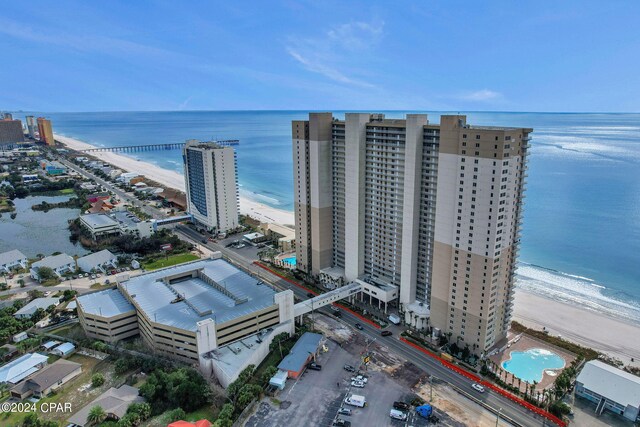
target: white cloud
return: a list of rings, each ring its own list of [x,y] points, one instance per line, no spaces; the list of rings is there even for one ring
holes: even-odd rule
[[[325,64],[314,55],[310,57],[305,57],[293,49],[294,48],[287,47],[287,53],[304,66],[309,71],[321,74],[330,79],[340,83],[364,87],[373,87],[375,86],[367,82],[351,78],[345,75],[338,70],[331,67]]]
[[[501,93],[487,89],[479,90],[461,95],[458,98],[469,101],[474,101],[483,102],[495,100],[503,98],[503,96]]]
[[[358,68],[354,61],[358,56],[355,52],[362,54],[374,47],[383,35],[384,21],[374,21],[370,23],[356,21],[338,25],[330,29],[322,37],[306,38],[291,37],[285,49],[289,55],[309,71],[322,75],[333,81],[346,85],[371,88],[376,86],[362,79],[350,76],[349,74],[358,74]],[[343,71],[346,67],[350,71]]]

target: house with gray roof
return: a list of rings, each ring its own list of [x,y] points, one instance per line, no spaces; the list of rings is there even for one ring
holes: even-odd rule
[[[33,396],[40,398],[46,396],[51,392],[60,388],[69,381],[78,376],[82,371],[82,365],[78,363],[69,361],[62,359],[57,360],[57,361],[41,370],[15,386],[10,390],[11,396],[22,400],[28,397]]]
[[[51,268],[57,276],[61,277],[63,273],[76,271],[76,262],[72,257],[64,253],[57,255],[46,257],[39,261],[32,263],[30,271],[31,277],[35,280],[40,280],[38,273],[38,269],[44,267]]]
[[[79,269],[85,272],[104,272],[108,269],[117,267],[117,257],[105,248],[104,250],[81,257],[77,259],[77,264]]]
[[[60,299],[56,297],[43,297],[41,298],[37,298],[33,300],[14,313],[14,317],[20,319],[30,318],[39,308],[45,310],[52,306],[58,306]]]
[[[118,420],[124,416],[128,407],[133,403],[140,403],[144,402],[144,398],[140,396],[137,388],[127,385],[123,385],[117,389],[113,387],[106,391],[68,419],[68,424],[80,427],[84,427],[90,425],[88,418],[91,407],[100,406],[104,411],[109,419]]]
[[[0,271],[4,271],[9,273],[14,269],[21,268],[25,269],[28,265],[28,259],[23,253],[18,250],[13,250],[1,253],[0,254]]]

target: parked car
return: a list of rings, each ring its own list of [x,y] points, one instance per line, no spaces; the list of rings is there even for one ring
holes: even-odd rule
[[[356,329],[361,330],[363,330],[363,328],[361,324],[357,323],[354,325]]]
[[[358,388],[363,388],[365,387],[365,383],[361,381],[351,381],[351,386]]]
[[[338,414],[340,415],[344,415],[351,416],[352,414],[352,410],[348,408],[341,408],[338,410]]]
[[[309,298],[314,298],[316,295],[310,292],[309,292],[305,295]]]
[[[340,318],[342,315],[343,314],[339,311],[335,311],[331,313],[336,317]]]
[[[314,362],[312,362],[307,365],[308,370],[309,369],[319,371],[322,369],[322,366]]]
[[[381,334],[383,336],[391,336],[392,334],[392,332],[390,331],[384,330],[386,331],[382,331]]]
[[[407,411],[410,409],[410,405],[404,402],[398,401],[397,401],[393,403],[393,408],[397,410],[403,411]]]
[[[472,386],[473,389],[481,393],[483,393],[485,390],[483,386],[479,384],[475,383],[473,383]]]
[[[368,382],[368,378],[366,376],[360,375],[355,376],[357,377],[352,377],[351,380],[354,381],[360,381],[366,384]]]
[[[207,239],[202,239],[201,242],[203,244],[207,244],[208,243]]]
[[[355,368],[352,366],[347,364],[343,366],[343,369],[349,372],[355,372]]]
[[[338,420],[334,421],[333,426],[345,427],[349,427],[351,426],[351,422],[343,419],[336,419]]]
[[[104,283],[106,284],[104,285],[109,285],[111,283],[109,279],[106,279]]]

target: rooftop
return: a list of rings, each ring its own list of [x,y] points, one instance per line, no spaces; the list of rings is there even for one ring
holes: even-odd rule
[[[122,295],[118,289],[113,288],[79,296],[76,300],[82,311],[91,315],[105,317],[111,317],[130,312],[135,310],[134,306]]]
[[[121,288],[131,295],[138,307],[152,321],[185,330],[195,331],[197,322],[210,318],[217,323],[222,323],[273,305],[275,292],[273,289],[221,259],[197,261],[159,270],[135,277],[121,284]],[[184,275],[201,270],[202,275],[194,277]],[[171,278],[180,274],[182,278]]]
[[[105,249],[104,250],[84,256],[78,259],[78,263],[87,263],[94,266],[103,264],[108,262],[116,258],[109,250]]]
[[[69,353],[75,349],[75,345],[71,343],[67,342],[66,342],[59,345],[51,351],[58,352],[63,355],[65,355]]]
[[[14,316],[27,315],[31,315],[36,312],[40,308],[46,310],[49,306],[58,304],[60,300],[56,297],[44,297],[40,298],[37,298],[33,300],[14,313]]]
[[[40,368],[36,367],[41,364],[47,364],[48,356],[37,353],[28,353],[6,364],[0,368],[0,383],[4,382],[8,382],[13,384],[17,383],[23,379],[37,371]]]
[[[116,221],[107,215],[105,214],[96,213],[94,214],[81,215],[81,219],[92,228],[104,227],[109,226],[115,226],[119,224]]]
[[[16,262],[27,258],[23,253],[16,249],[9,251],[1,253],[0,254],[0,265],[11,264]]]
[[[62,359],[60,359],[52,364],[44,368],[20,385],[18,387],[23,388],[29,388],[40,391],[49,388],[50,386],[59,382],[82,366],[81,364]]]
[[[216,362],[216,366],[226,374],[230,378],[240,371],[253,356],[255,351],[263,341],[268,340],[270,335],[274,333],[273,330],[268,329],[218,348],[209,353],[204,357],[210,357]]]
[[[112,414],[120,418],[125,414],[128,407],[131,403],[140,403],[145,401],[139,394],[137,388],[126,385],[116,388],[111,388],[88,404],[75,414],[69,418],[68,422],[82,427],[89,424],[87,420],[90,410],[95,406],[101,406],[108,415]]]
[[[287,356],[282,360],[278,366],[278,369],[286,371],[300,371],[301,369],[308,359],[310,355],[316,352],[323,337],[321,334],[305,332],[298,340]]]
[[[597,360],[593,360],[586,363],[577,378],[577,382],[583,383],[584,387],[613,401],[624,406],[631,406],[636,408],[640,406],[640,377],[627,372]]]
[[[68,264],[73,264],[75,263],[74,259],[70,256],[64,253],[57,255],[46,257],[39,261],[35,262],[30,266],[33,268],[48,267],[54,269],[61,267]]]

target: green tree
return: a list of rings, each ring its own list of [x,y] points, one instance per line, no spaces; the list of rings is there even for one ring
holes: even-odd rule
[[[104,384],[105,380],[105,379],[104,375],[100,373],[95,373],[91,378],[91,382],[93,387],[96,388]]]
[[[44,267],[39,267],[37,270],[37,275],[39,279],[40,282],[57,279],[59,277],[55,274],[54,270],[49,267],[43,266]]]
[[[24,288],[25,286],[25,281],[22,279],[18,279],[17,282],[21,288]]]
[[[268,384],[270,379],[278,372],[278,369],[274,366],[269,366],[264,372],[262,375],[261,380],[262,385],[266,385]]]
[[[165,420],[167,423],[171,423],[176,421],[183,420],[186,418],[186,414],[184,410],[181,408],[176,408],[172,410],[167,412],[166,415]]]
[[[106,417],[106,413],[102,407],[98,406],[95,406],[91,408],[87,417],[87,421],[93,425],[97,425],[101,423]]]

